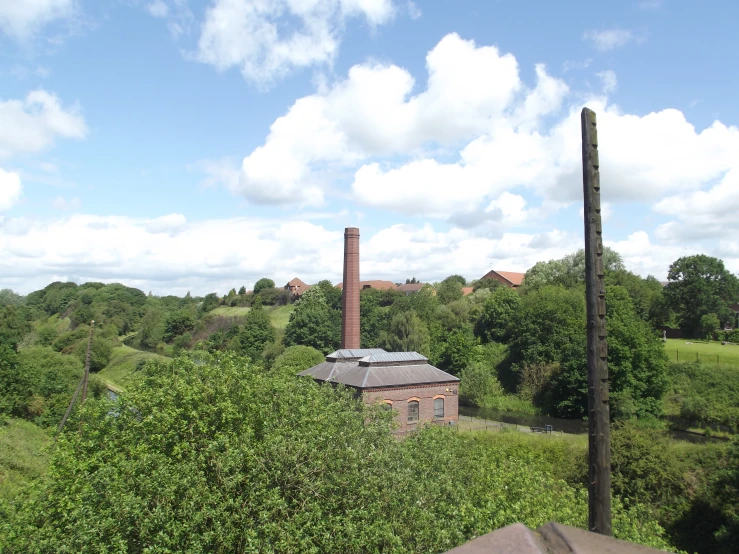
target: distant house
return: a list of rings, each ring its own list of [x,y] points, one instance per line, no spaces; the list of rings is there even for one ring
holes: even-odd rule
[[[366,289],[389,290],[398,290],[398,286],[394,283],[390,281],[378,280],[370,280],[366,281],[359,281],[360,290]],[[343,290],[343,283],[339,283],[336,287]]]
[[[414,430],[422,423],[447,424],[457,423],[458,415],[458,378],[430,365],[427,358],[415,352],[387,352],[381,349],[340,349],[328,355],[325,361],[298,374],[311,377],[317,382],[341,384],[354,389],[366,404],[382,403],[388,409],[394,409],[399,427],[397,431],[402,433]]]
[[[298,297],[311,288],[311,286],[306,284],[301,280],[299,278],[295,277],[285,285],[284,289],[289,291],[292,297]]]
[[[480,279],[494,279],[511,288],[518,288],[522,284],[525,274],[526,273],[491,270]]]
[[[398,286],[396,289],[406,294],[406,296],[417,293],[419,291],[427,284],[424,283],[407,283]]]
[[[463,296],[466,296],[473,293],[474,292],[474,288],[472,287],[462,287],[461,291],[462,289]]]

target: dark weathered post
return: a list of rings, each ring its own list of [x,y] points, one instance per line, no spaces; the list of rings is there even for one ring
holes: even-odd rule
[[[611,515],[610,434],[609,391],[607,359],[605,291],[601,213],[599,164],[596,113],[584,107],[581,114],[585,241],[585,273],[586,277],[587,337],[589,452],[589,530],[601,534],[612,536]]]
[[[86,354],[86,358],[85,363],[83,380],[82,395],[81,402],[84,403],[86,401],[88,385],[90,364],[91,348],[93,337],[94,323],[94,319],[90,323],[90,330]]]

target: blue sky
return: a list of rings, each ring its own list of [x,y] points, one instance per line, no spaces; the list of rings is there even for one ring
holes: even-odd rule
[[[537,261],[560,257],[582,246],[578,112],[586,104],[599,114],[606,243],[621,251],[630,270],[664,278],[670,263],[681,255],[703,252],[723,258],[732,271],[739,270],[736,210],[739,206],[739,116],[734,96],[739,84],[735,23],[739,18],[739,3],[712,1],[711,9],[687,0],[638,0],[606,3],[419,0],[118,0],[26,0],[22,3],[0,1],[0,286],[26,293],[53,280],[119,281],[161,294],[223,292],[263,277],[340,280],[343,227],[356,224],[362,231],[362,274],[368,278],[438,280],[454,272],[473,279],[492,269],[524,271]]]

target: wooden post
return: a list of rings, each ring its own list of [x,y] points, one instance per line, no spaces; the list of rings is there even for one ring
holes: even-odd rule
[[[605,535],[612,536],[611,504],[609,384],[608,379],[606,329],[606,316],[600,189],[599,161],[596,114],[587,108],[583,108],[581,115],[585,242],[585,264],[587,321],[588,411],[589,441],[589,530]]]
[[[83,403],[86,401],[88,386],[90,364],[91,348],[93,337],[94,323],[94,319],[90,323],[90,330],[86,354],[86,357],[84,371],[82,393],[82,397],[81,402]]]

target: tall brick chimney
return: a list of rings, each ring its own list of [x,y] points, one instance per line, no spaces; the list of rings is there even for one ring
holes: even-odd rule
[[[343,283],[342,306],[342,332],[341,347],[348,349],[360,349],[360,308],[359,243],[359,228],[350,227],[345,229]]]

